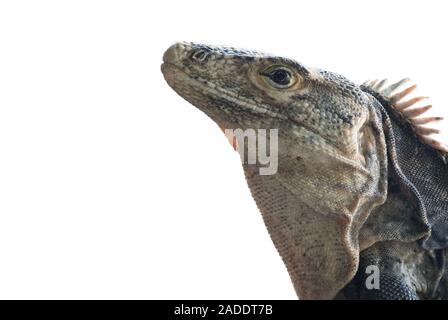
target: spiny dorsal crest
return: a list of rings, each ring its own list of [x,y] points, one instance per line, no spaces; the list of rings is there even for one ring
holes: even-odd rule
[[[367,81],[362,85],[381,95],[385,100],[389,102],[394,111],[404,120],[409,123],[416,135],[423,143],[439,151],[444,157],[448,157],[448,145],[432,137],[433,134],[440,134],[441,130],[425,126],[426,125],[435,123],[445,119],[441,116],[419,117],[431,109],[433,105],[429,104],[422,106],[415,106],[419,102],[429,98],[425,96],[418,96],[410,98],[411,93],[417,88],[417,85],[412,83],[408,77],[388,86],[387,79],[379,80],[371,80]],[[405,89],[399,90],[399,89],[405,86]]]

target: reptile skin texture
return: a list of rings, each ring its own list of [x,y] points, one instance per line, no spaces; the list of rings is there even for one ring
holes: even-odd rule
[[[184,42],[173,44],[165,53],[161,70],[168,84],[173,90],[215,122],[221,130],[278,130],[278,170],[272,175],[260,175],[261,162],[242,164],[247,183],[271,238],[285,265],[299,299],[370,299],[393,300],[448,299],[447,251],[448,243],[448,148],[436,143],[424,134],[430,131],[417,125],[413,115],[422,113],[424,109],[407,110],[408,105],[399,102],[413,87],[395,95],[389,95],[408,80],[403,80],[384,89],[384,81],[357,85],[341,75],[305,65],[290,58],[249,50]],[[369,286],[371,268],[379,271],[378,286]]]

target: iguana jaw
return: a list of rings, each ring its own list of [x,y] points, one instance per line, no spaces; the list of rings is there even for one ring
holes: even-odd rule
[[[264,103],[258,98],[256,102],[253,95],[232,85],[248,79],[247,74],[251,71],[250,66],[253,59],[249,54],[262,57],[263,53],[242,52],[233,60],[224,55],[216,55],[206,61],[199,61],[191,57],[202,52],[202,45],[182,42],[173,45],[167,49],[163,56],[163,62],[161,70],[169,86],[186,100],[205,113],[217,123],[221,129],[278,128],[277,122],[288,118],[281,110]],[[226,74],[221,70],[236,69],[237,77],[232,77],[232,72]],[[214,49],[207,47],[206,52]]]
[[[197,107],[207,113],[215,114],[217,110],[221,110],[223,114],[218,115],[225,118],[225,114],[234,114],[231,108],[238,108],[238,113],[244,112],[259,117],[270,117],[280,119],[287,119],[287,117],[270,109],[262,104],[255,104],[251,101],[235,94],[206,80],[196,76],[191,76],[184,68],[173,63],[168,60],[161,65],[161,69],[167,82],[177,93]],[[219,118],[213,117],[214,121],[219,121]]]

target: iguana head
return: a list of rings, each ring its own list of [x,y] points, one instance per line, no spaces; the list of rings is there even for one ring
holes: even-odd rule
[[[226,47],[214,47],[191,43],[176,43],[164,53],[162,71],[169,85],[180,95],[209,116],[222,128],[259,129],[278,129],[278,171],[272,175],[260,175],[256,169],[261,164],[244,164],[246,178],[272,238],[284,261],[300,298],[332,298],[353,278],[358,266],[359,247],[364,240],[359,238],[361,228],[374,207],[385,202],[387,185],[386,150],[380,117],[372,106],[372,97],[362,91],[359,86],[336,74],[308,67],[288,58]]]

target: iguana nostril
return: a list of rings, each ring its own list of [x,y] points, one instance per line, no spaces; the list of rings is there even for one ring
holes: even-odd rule
[[[199,50],[194,52],[193,53],[191,56],[192,59],[197,61],[202,62],[206,60],[209,54],[205,51],[203,50]]]

